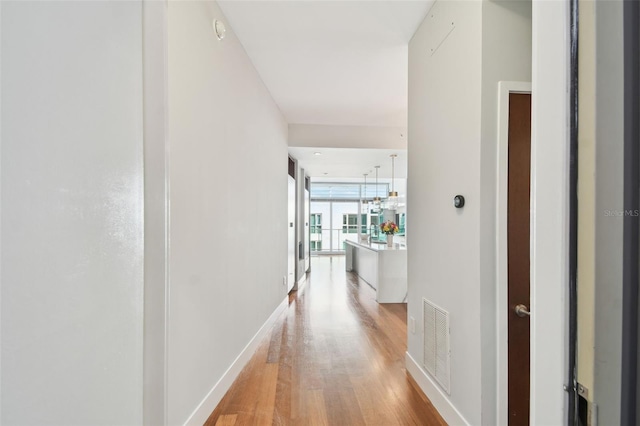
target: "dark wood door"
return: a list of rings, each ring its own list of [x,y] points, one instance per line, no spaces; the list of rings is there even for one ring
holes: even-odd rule
[[[508,167],[508,217],[507,221],[508,267],[508,337],[508,405],[510,425],[529,425],[530,374],[530,322],[527,314],[530,304],[530,168],[531,150],[531,95],[511,93],[509,97]],[[516,309],[520,304],[520,315],[516,314]]]

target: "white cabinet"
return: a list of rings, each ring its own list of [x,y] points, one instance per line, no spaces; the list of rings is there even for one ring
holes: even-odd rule
[[[376,290],[376,300],[380,303],[405,303],[407,296],[407,253],[406,248],[396,245],[392,248],[382,245],[356,242],[351,240],[346,240],[346,270],[354,272]]]

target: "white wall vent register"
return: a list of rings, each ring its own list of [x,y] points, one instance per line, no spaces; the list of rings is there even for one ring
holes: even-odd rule
[[[423,350],[424,355],[423,364],[426,370],[447,393],[450,394],[450,350],[449,327],[449,313],[423,298],[424,347]]]

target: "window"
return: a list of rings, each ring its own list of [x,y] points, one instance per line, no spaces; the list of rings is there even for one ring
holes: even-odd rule
[[[368,224],[367,215],[366,213],[361,215],[361,233],[363,234],[367,234],[368,232]]]
[[[397,223],[399,227],[399,231],[398,234],[401,235],[405,235],[405,213],[400,213],[402,214],[396,214],[396,223]]]
[[[376,239],[380,237],[380,231],[379,224],[380,226],[381,217],[377,215],[372,214],[370,217],[370,221],[371,221],[369,228],[371,238],[376,238]]]
[[[357,233],[357,214],[343,214],[343,223],[342,232],[345,233]]]
[[[322,249],[322,241],[311,241],[311,251],[321,251]]]
[[[310,233],[313,234],[320,234],[322,231],[322,214],[320,213],[312,213],[310,216]]]
[[[389,191],[389,183],[379,183],[376,187],[376,183],[368,183],[366,189],[366,194],[362,183],[315,183],[311,183],[310,196],[312,200],[360,200],[364,198],[370,200],[377,196],[385,196]]]

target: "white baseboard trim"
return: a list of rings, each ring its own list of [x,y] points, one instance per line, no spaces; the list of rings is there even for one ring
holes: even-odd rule
[[[288,305],[288,295],[279,305],[237,357],[231,365],[189,417],[184,424],[198,426],[202,426],[215,409],[242,370],[249,361],[257,349],[262,340],[268,333],[275,322]]]
[[[296,283],[294,290],[299,290],[303,287],[307,280],[307,273],[305,273]]]
[[[407,351],[406,353],[406,370],[413,378],[443,418],[448,424],[453,426],[462,425],[471,425],[455,407],[439,387],[429,376]]]

